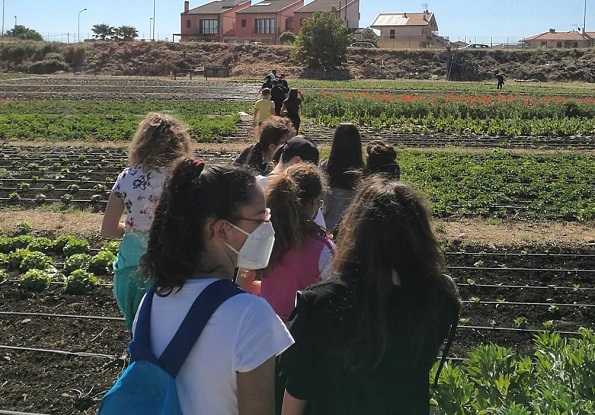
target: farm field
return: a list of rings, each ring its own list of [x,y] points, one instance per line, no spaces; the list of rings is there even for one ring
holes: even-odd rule
[[[430,200],[436,220],[436,230],[444,245],[449,274],[455,278],[465,304],[454,343],[448,355],[455,364],[464,361],[474,347],[493,342],[524,356],[535,352],[535,333],[556,330],[565,338],[578,338],[581,327],[595,329],[595,232],[581,243],[557,243],[555,236],[528,238],[520,243],[504,239],[488,243],[474,241],[474,236],[444,237],[444,223],[483,219],[495,227],[512,220],[530,223],[568,223],[593,224],[595,219],[595,140],[595,131],[569,131],[567,135],[530,135],[443,132],[415,123],[401,129],[405,124],[395,120],[384,126],[361,125],[363,140],[383,139],[396,145],[403,180],[424,192]],[[196,155],[208,161],[228,163],[251,137],[250,120],[237,112],[250,110],[258,83],[130,78],[80,77],[47,77],[0,80],[0,205],[6,209],[43,214],[43,207],[57,211],[77,209],[101,213],[114,180],[126,163],[125,143],[143,114],[153,110],[174,112],[188,123],[195,138],[211,144],[198,143]],[[129,338],[112,295],[110,272],[102,264],[112,246],[103,247],[96,230],[81,227],[79,236],[86,240],[67,244],[59,231],[33,231],[34,237],[13,235],[30,231],[23,225],[6,227],[0,237],[0,269],[7,273],[0,285],[0,329],[4,335],[0,345],[0,371],[6,374],[0,388],[0,409],[48,414],[96,413],[98,401],[126,365],[125,348]],[[299,81],[307,96],[304,110],[328,115],[328,123],[307,114],[303,132],[314,139],[327,155],[336,115],[320,106],[323,95],[315,84]],[[65,292],[64,278],[75,268],[94,269],[100,283],[82,294]],[[47,260],[56,269],[47,288],[38,292],[26,290],[22,277],[28,270]],[[360,98],[377,102],[370,105],[384,105],[382,97],[363,91],[364,85],[349,86],[352,92],[338,91],[339,86],[324,85],[325,94],[338,95],[350,93],[355,104],[349,117],[366,112]],[[502,99],[486,90],[474,91],[456,84],[450,106],[460,97],[482,96],[478,109]],[[583,88],[567,88],[570,93],[554,104],[589,111],[592,104],[578,92]],[[226,118],[226,129],[205,123]],[[381,93],[394,99],[414,92]],[[562,97],[562,91],[554,90],[544,97]],[[430,100],[433,95],[422,93],[418,101]],[[336,108],[344,99],[327,99]],[[34,135],[31,128],[36,120],[40,123]],[[543,119],[558,119],[553,112]],[[5,227],[0,209],[0,228]],[[46,252],[47,258],[31,252]],[[522,111],[522,102],[513,105]]]

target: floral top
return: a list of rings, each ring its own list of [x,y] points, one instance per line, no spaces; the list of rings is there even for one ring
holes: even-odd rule
[[[149,231],[155,211],[161,195],[166,174],[164,169],[149,170],[145,171],[141,165],[126,168],[119,174],[113,187],[111,193],[122,201],[125,207],[126,216],[125,227],[125,233],[136,231]]]

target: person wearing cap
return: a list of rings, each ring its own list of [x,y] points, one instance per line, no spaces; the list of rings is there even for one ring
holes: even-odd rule
[[[254,110],[253,124],[254,126],[258,125],[259,126],[266,120],[270,117],[275,115],[275,107],[273,101],[271,101],[271,89],[265,87],[262,91],[262,98],[255,103]]]

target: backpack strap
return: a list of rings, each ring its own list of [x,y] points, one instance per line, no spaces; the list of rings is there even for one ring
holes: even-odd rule
[[[245,292],[230,280],[221,279],[212,283],[203,290],[194,302],[174,336],[158,360],[158,364],[173,377],[176,377],[184,362],[210,318],[220,305],[228,299],[238,294]]]
[[[207,286],[195,300],[174,336],[158,360],[152,352],[150,345],[150,320],[153,298],[155,291],[153,285],[149,288],[139,309],[133,338],[128,347],[131,362],[139,360],[144,360],[159,366],[175,378],[195,343],[212,315],[220,305],[230,298],[245,292],[230,280],[220,279]]]

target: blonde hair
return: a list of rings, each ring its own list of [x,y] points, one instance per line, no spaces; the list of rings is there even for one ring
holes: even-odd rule
[[[173,116],[161,113],[152,112],[148,114],[140,124],[129,146],[128,161],[130,166],[141,165],[145,168],[149,169],[169,166],[175,160],[184,156],[189,157],[191,154],[191,138],[185,125],[179,120]]]

